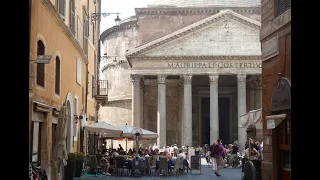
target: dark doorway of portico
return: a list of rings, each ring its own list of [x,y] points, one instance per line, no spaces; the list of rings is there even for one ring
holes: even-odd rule
[[[210,98],[202,98],[202,113],[201,111],[202,115],[202,145],[207,144],[209,145],[213,142],[210,142]]]
[[[228,144],[232,142],[229,142],[230,138],[230,117],[230,99],[225,97],[220,97],[222,98],[218,98],[219,112],[219,138],[221,138],[223,144]]]
[[[222,97],[218,99],[219,109],[219,138],[221,138],[224,144],[231,143],[229,142],[230,138],[230,131],[229,133],[230,127],[230,99],[226,97]],[[202,110],[202,138],[202,145],[205,144],[212,144],[212,142],[210,142],[210,98],[202,98],[201,104]]]

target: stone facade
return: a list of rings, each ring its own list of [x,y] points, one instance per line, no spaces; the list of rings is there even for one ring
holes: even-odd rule
[[[283,73],[283,76],[291,79],[291,29],[291,0],[286,9],[280,13],[278,13],[279,7],[276,0],[262,0],[261,3],[262,19],[262,23],[260,36],[262,48],[263,67],[262,72],[262,87],[265,91],[262,95],[263,121],[264,159],[261,164],[262,172],[262,178],[265,180],[278,180],[281,172],[278,171],[280,165],[278,163],[277,159],[279,155],[278,151],[276,138],[278,135],[275,130],[267,129],[267,121],[264,117],[271,115],[272,100],[273,89],[274,85],[279,79],[278,73]]]
[[[247,105],[245,97],[237,96],[237,74],[243,74],[244,80],[248,77],[261,75],[261,55],[259,35],[260,27],[259,7],[232,7],[228,8],[224,7],[172,7],[168,8],[158,7],[151,8],[136,8],[136,20],[132,17],[130,21],[126,21],[118,28],[116,26],[105,31],[101,36],[108,56],[116,56],[121,58],[122,54],[118,51],[123,51],[130,69],[116,71],[109,64],[102,69],[106,79],[112,83],[116,83],[125,87],[116,89],[117,94],[122,94],[129,88],[124,76],[131,77],[132,124],[158,133],[160,137],[147,143],[158,143],[162,149],[162,145],[170,145],[175,143],[179,145],[202,145],[202,113],[201,106],[202,98],[210,98],[210,103],[216,104],[213,109],[215,116],[218,112],[217,97],[224,97],[229,99],[230,114],[228,116],[228,130],[224,132],[228,138],[227,143],[238,139],[238,106],[237,101],[242,98],[241,104],[246,114]],[[210,140],[218,138],[219,132],[218,124],[219,116],[213,117],[209,114],[210,120],[215,122],[213,126],[217,129],[210,133]],[[223,80],[217,84],[203,81],[205,76],[209,80],[209,75],[216,75]],[[138,44],[134,47],[125,46],[129,40]],[[115,100],[115,93],[107,98],[110,103]],[[125,40],[122,36],[128,32],[132,33]],[[115,74],[123,78],[116,80],[112,79]],[[246,94],[246,87],[240,89]],[[138,37],[132,36],[137,31]],[[136,26],[128,25],[129,22]],[[229,76],[232,80],[229,84]],[[107,104],[104,108],[110,108]],[[211,96],[215,92],[216,96]],[[114,115],[105,115],[109,117]]]

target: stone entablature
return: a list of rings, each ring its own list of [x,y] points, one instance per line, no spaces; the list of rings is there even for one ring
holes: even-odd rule
[[[242,74],[261,74],[261,60],[239,60],[227,61],[223,60],[199,61],[179,60],[165,61],[139,60],[141,61],[135,61],[133,65],[131,73],[133,74],[150,75],[157,75],[161,74],[168,75],[188,75],[186,74],[195,75],[205,75],[214,73],[223,75]]]

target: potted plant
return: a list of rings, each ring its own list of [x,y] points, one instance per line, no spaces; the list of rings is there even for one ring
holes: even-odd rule
[[[77,157],[75,153],[69,153],[68,155],[67,166],[63,167],[65,168],[64,171],[64,180],[74,180],[75,173],[76,161]]]
[[[82,173],[84,160],[85,156],[83,153],[77,152],[75,154],[76,158],[75,173],[75,177],[81,177]]]

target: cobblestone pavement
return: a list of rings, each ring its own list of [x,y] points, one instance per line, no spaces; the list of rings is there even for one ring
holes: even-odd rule
[[[218,177],[215,175],[211,168],[208,167],[206,162],[205,159],[202,159],[202,173],[200,176],[199,172],[201,171],[197,170],[192,171],[192,174],[188,174],[177,176],[173,175],[167,176],[153,176],[133,177],[112,176],[96,177],[75,177],[75,179],[73,180],[91,180],[95,179],[100,180],[138,180],[136,179],[143,180],[162,180],[166,179],[185,180],[241,180],[241,169],[239,168],[222,168],[220,172],[223,176]]]

